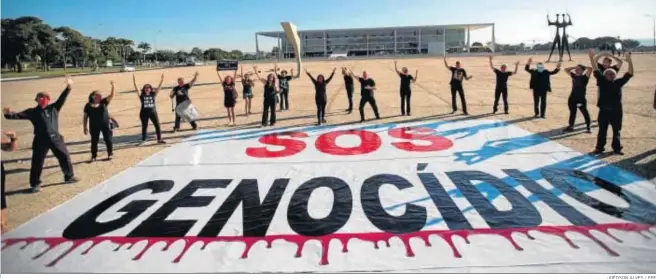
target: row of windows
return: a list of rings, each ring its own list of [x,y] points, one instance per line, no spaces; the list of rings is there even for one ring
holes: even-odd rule
[[[387,36],[394,36],[394,30],[387,30],[383,31],[377,31],[363,32],[347,31],[337,32],[333,31],[323,32],[315,32],[309,33],[303,32],[299,32],[299,37],[303,39],[322,39],[324,35],[329,38],[330,37],[362,37],[367,35],[368,33],[370,37]],[[444,29],[414,29],[412,30],[397,30],[396,32],[397,36],[401,36],[405,35],[409,36],[428,35],[444,35]],[[464,33],[464,29],[447,29],[445,33],[460,32]]]

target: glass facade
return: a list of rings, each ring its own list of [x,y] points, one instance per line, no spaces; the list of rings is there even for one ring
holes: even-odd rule
[[[334,53],[347,53],[351,55],[378,55],[409,54],[428,53],[430,44],[438,44],[441,49],[463,49],[466,45],[466,28],[440,27],[408,27],[404,28],[388,28],[359,30],[355,29],[351,30],[299,31],[299,37],[301,41],[301,47],[304,57],[319,57],[328,56]],[[283,32],[279,34],[281,52],[285,58],[292,58],[294,54],[293,48],[288,42]]]

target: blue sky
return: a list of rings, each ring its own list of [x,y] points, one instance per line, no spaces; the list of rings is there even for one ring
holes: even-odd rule
[[[593,37],[604,35],[620,36],[624,38],[647,39],[652,37],[652,20],[644,14],[656,14],[656,0],[552,0],[548,1],[514,0],[497,1],[481,0],[417,0],[413,1],[391,0],[333,0],[329,1],[295,0],[274,1],[270,0],[234,1],[214,0],[20,0],[2,0],[1,5],[1,14],[4,19],[28,15],[37,16],[53,26],[70,26],[88,35],[100,38],[111,36],[128,38],[137,42],[145,41],[162,48],[190,50],[194,45],[202,48],[217,47],[229,50],[255,51],[254,33],[258,31],[271,31],[280,30],[280,21],[292,21],[301,29],[320,29],[387,26],[480,23],[495,22],[497,43],[513,43],[551,40],[554,32],[546,26],[545,14],[568,11],[572,16],[574,26],[570,32],[571,36],[578,37],[582,36]],[[484,42],[491,40],[491,29],[472,32],[472,40]],[[274,46],[274,40],[261,39],[260,44],[263,50]]]

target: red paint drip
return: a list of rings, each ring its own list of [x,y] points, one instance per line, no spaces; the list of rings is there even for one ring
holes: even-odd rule
[[[379,248],[378,242],[384,241],[389,248],[391,238],[398,237],[405,247],[407,256],[412,258],[415,254],[409,242],[413,238],[419,238],[423,240],[426,246],[432,246],[428,238],[432,235],[440,236],[448,245],[457,259],[462,257],[452,238],[456,236],[462,237],[469,245],[468,235],[498,235],[508,240],[516,250],[524,250],[515,241],[512,236],[513,232],[526,235],[531,240],[535,239],[528,231],[536,231],[557,236],[563,239],[573,248],[580,248],[566,236],[566,232],[577,232],[589,238],[612,256],[619,255],[591,233],[592,230],[601,232],[621,243],[622,241],[608,232],[609,229],[636,232],[648,239],[654,239],[647,235],[656,236],[650,229],[651,225],[631,223],[615,223],[613,224],[602,224],[591,226],[544,226],[529,228],[461,230],[456,231],[446,230],[431,230],[402,234],[393,234],[381,232],[369,233],[341,233],[316,237],[312,237],[296,235],[273,235],[261,237],[224,236],[210,237],[178,237],[174,238],[166,237],[140,238],[104,236],[85,239],[71,240],[60,237],[55,237],[2,239],[2,250],[20,243],[25,243],[19,249],[23,249],[36,242],[45,242],[47,248],[32,258],[37,259],[64,243],[72,242],[71,246],[52,261],[45,266],[52,267],[80,246],[87,242],[91,242],[91,246],[80,253],[84,256],[103,241],[108,241],[118,245],[114,252],[126,245],[128,250],[141,241],[146,241],[146,245],[141,250],[132,260],[139,260],[154,245],[163,241],[165,245],[161,251],[166,251],[175,241],[184,241],[184,246],[178,255],[173,259],[173,263],[179,263],[192,245],[199,242],[203,244],[200,250],[204,250],[209,243],[218,242],[238,242],[246,244],[241,258],[247,258],[252,247],[259,241],[265,241],[269,249],[275,240],[283,240],[297,245],[295,257],[302,257],[302,251],[307,241],[316,240],[320,242],[322,250],[320,265],[328,265],[328,254],[330,241],[336,239],[341,242],[343,254],[348,252],[348,244],[351,239],[357,239],[373,243],[375,248]]]

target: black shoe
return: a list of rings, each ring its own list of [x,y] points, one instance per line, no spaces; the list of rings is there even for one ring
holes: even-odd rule
[[[620,150],[616,150],[612,152],[615,154],[616,155],[626,155]]]
[[[272,123],[268,126],[273,126],[271,127],[275,126],[275,123]]]
[[[79,179],[73,176],[72,177],[66,178],[64,182],[68,184],[73,184],[79,182]]]
[[[541,116],[540,117],[540,118],[545,119],[547,118],[543,115]]]
[[[497,109],[493,109],[493,114],[496,114],[498,110]]]
[[[591,153],[594,155],[599,155],[603,154],[604,150],[600,149],[596,149]]]
[[[108,162],[110,160],[112,160],[113,156],[113,154],[108,154],[107,158]]]
[[[451,114],[455,114],[457,111],[458,110],[453,110]]]
[[[510,113],[507,111],[504,112],[506,115]]]
[[[463,112],[463,116],[464,115],[468,116],[469,115],[468,112]]]
[[[36,193],[40,192],[41,189],[40,186],[33,186],[35,187],[31,187],[30,190],[31,193]]]
[[[92,163],[96,161],[97,160],[96,157],[94,157],[90,158],[90,160],[86,163]]]
[[[405,112],[404,114],[403,112],[401,116],[405,116]]]
[[[586,133],[591,134],[592,132],[591,133],[591,128],[589,127],[586,128]]]
[[[192,127],[192,130],[198,130],[198,126],[194,126],[196,127]]]
[[[411,116],[411,113],[407,113],[407,116]]]
[[[361,120],[360,123],[364,123],[365,121],[366,120]]]
[[[327,123],[328,122],[324,119],[323,118],[321,122],[323,123]]]
[[[347,110],[348,114],[352,114],[352,110]]]
[[[564,129],[563,132],[566,133],[572,132],[574,131],[573,127],[568,127]]]
[[[535,114],[534,118],[539,118],[539,114]]]
[[[157,143],[160,144],[165,144],[167,143],[163,140],[158,140]]]
[[[378,120],[382,119],[378,116],[376,116],[376,119]]]

